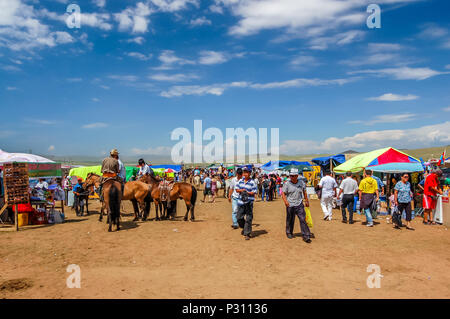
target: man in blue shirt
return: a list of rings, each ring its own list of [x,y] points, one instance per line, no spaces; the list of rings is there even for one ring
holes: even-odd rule
[[[384,184],[380,178],[374,175],[372,175],[372,178],[376,180],[379,192],[380,191],[381,191],[380,195],[384,195],[385,193],[385,188]]]
[[[84,192],[82,179],[80,178],[78,178],[78,183],[73,187],[74,201],[74,205],[76,213],[76,216],[82,216],[84,212],[84,201],[81,197],[80,195]]]
[[[240,228],[244,228],[241,234],[245,236],[245,240],[249,240],[251,236],[252,231],[253,209],[253,204],[257,191],[257,187],[255,182],[250,179],[250,169],[244,166],[243,173],[243,178],[239,180],[236,186],[235,191],[239,194],[238,203],[238,210],[237,217],[238,223]]]
[[[202,202],[206,202],[205,201],[206,196],[208,196],[212,195],[212,190],[211,188],[212,184],[212,180],[209,176],[209,174],[206,174],[206,176],[204,180],[204,196]]]

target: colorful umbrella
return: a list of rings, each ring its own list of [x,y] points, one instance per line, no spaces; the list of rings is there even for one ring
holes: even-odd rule
[[[389,147],[358,155],[352,158],[346,162],[334,168],[334,172],[339,173],[344,173],[348,171],[353,172],[359,172],[366,168],[374,171],[386,173],[418,172],[423,172],[423,166],[419,160],[391,147]]]

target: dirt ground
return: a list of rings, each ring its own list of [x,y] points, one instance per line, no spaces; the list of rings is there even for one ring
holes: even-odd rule
[[[66,223],[57,225],[35,227],[16,232],[0,232],[0,298],[450,298],[450,233],[445,226],[424,226],[420,217],[412,221],[416,231],[396,230],[382,218],[378,219],[374,228],[363,226],[364,217],[355,214],[356,224],[342,224],[340,211],[334,209],[332,221],[323,221],[319,201],[311,200],[315,238],[311,244],[304,243],[301,238],[287,239],[285,235],[285,209],[281,200],[255,203],[253,231],[256,237],[246,242],[238,230],[231,229],[231,205],[223,198],[218,198],[216,203],[196,203],[196,222],[184,222],[181,218],[185,211],[184,203],[178,202],[178,218],[174,221],[159,221],[133,222],[131,203],[125,201],[122,218],[122,231],[108,233],[106,224],[98,222],[98,203],[91,204],[92,215],[78,218],[70,208],[66,208]],[[368,289],[366,282],[368,264],[378,264],[381,269],[381,288]],[[70,274],[66,270],[68,264],[78,264],[81,270],[81,288],[67,289],[66,280]],[[300,233],[299,223],[296,219],[295,232]],[[151,219],[156,214],[152,204]]]

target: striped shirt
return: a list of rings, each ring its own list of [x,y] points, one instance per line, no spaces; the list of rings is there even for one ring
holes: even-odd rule
[[[254,180],[250,179],[246,182],[244,178],[242,178],[242,179],[238,181],[235,187],[236,189],[240,190],[244,190],[244,189],[249,193],[256,193],[257,191],[257,186]],[[252,196],[248,195],[248,199],[246,202],[242,201],[241,197],[239,192],[238,205],[242,205],[255,200],[254,195]]]

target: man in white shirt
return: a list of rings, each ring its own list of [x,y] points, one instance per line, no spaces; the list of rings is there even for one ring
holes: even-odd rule
[[[332,217],[332,210],[333,198],[336,194],[336,189],[338,186],[335,180],[331,175],[331,172],[327,171],[325,176],[320,180],[319,185],[322,191],[321,200],[321,205],[324,215],[324,220],[328,220],[331,221]]]
[[[352,173],[347,171],[346,177],[341,183],[339,187],[339,192],[338,199],[341,195],[343,193],[342,203],[341,207],[342,211],[342,222],[347,224],[346,209],[347,207],[349,214],[349,224],[353,224],[353,214],[354,198],[355,194],[358,190],[358,185],[356,181],[352,177]]]
[[[38,183],[36,184],[35,189],[37,190],[38,194],[41,199],[45,199],[44,193],[48,190],[49,186],[47,182],[46,182],[44,178],[40,178]]]
[[[231,179],[230,186],[228,194],[228,199],[232,204],[232,221],[233,223],[231,227],[234,229],[238,229],[239,227],[237,219],[238,204],[239,196],[235,189],[239,180],[242,179],[243,172],[241,168],[238,168],[236,172],[238,176],[236,176]]]

